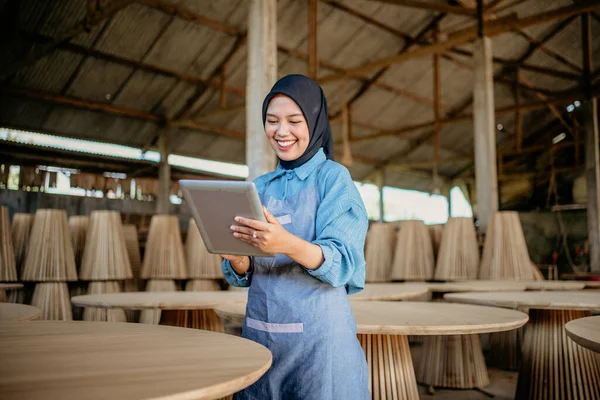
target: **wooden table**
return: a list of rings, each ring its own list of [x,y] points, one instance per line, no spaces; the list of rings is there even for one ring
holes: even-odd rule
[[[411,299],[428,294],[429,290],[426,284],[408,283],[368,283],[363,290],[348,297],[352,300],[385,301],[394,301]]]
[[[6,303],[0,303],[0,321],[27,321],[36,320],[41,318],[41,310],[35,307],[27,305],[20,304]]]
[[[212,311],[217,305],[225,303],[246,302],[248,293],[242,292],[215,291],[213,292],[137,292],[102,294],[77,296],[72,298],[72,304],[82,307],[111,308],[121,308],[135,310],[158,309],[162,311],[159,323],[165,325],[202,329],[218,332],[224,331],[220,318]]]
[[[567,323],[565,327],[567,334],[570,338],[580,345],[589,349],[597,353],[600,353],[600,316],[595,316],[591,317],[587,317],[574,320]]]
[[[600,310],[600,293],[580,291],[543,291],[541,292],[500,292],[445,294],[444,298],[448,301],[492,306],[516,309],[520,308],[529,309],[530,321],[525,331],[523,349],[523,358],[518,381],[516,399],[600,399],[600,357],[591,351],[576,345],[568,339],[564,326],[569,321],[590,315],[592,310]]]
[[[367,358],[370,373],[369,386],[373,399],[419,399],[417,384],[407,337],[409,335],[459,335],[494,332],[518,328],[527,322],[527,315],[521,312],[487,307],[457,305],[448,303],[408,302],[350,301],[352,306],[358,329],[358,337]],[[237,304],[222,304],[214,309],[226,322],[237,324],[243,323],[246,308],[242,302]]]
[[[101,399],[213,399],[229,395],[251,385],[267,371],[271,364],[271,354],[266,348],[253,342],[229,335],[197,330],[139,324],[73,321],[35,321],[31,322],[0,322],[0,357],[5,361],[0,364],[0,399],[55,400],[85,398],[90,400]]]
[[[6,291],[9,290],[14,290],[21,289],[25,286],[24,285],[20,283],[0,283],[0,302],[6,302],[7,300]]]
[[[540,290],[573,290],[584,289],[584,282],[564,281],[527,281],[505,280],[470,280],[468,281],[444,282],[439,283],[435,282],[426,284],[433,293],[469,292],[509,291]]]

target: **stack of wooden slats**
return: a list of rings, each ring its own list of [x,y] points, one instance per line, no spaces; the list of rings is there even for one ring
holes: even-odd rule
[[[15,254],[15,259],[18,275],[21,276],[23,266],[30,237],[31,229],[32,228],[35,216],[33,214],[17,213],[13,216],[12,227],[12,236]]]
[[[120,285],[122,280],[129,279],[133,277],[126,247],[120,214],[116,211],[98,210],[91,213],[82,260],[81,270],[79,276],[81,280],[91,281],[87,294],[113,293],[121,291]],[[125,314],[123,310],[114,311],[109,313],[104,310],[91,310],[85,309],[83,316],[83,320],[94,321],[109,321],[125,320]]]
[[[146,244],[141,276],[145,279],[150,279],[146,287],[146,291],[171,291],[176,290],[175,279],[181,280],[187,278],[187,268],[181,236],[179,222],[176,216],[164,215],[154,215],[151,220],[150,227]],[[158,323],[160,320],[160,311],[149,310],[145,310],[141,313],[140,322],[147,323]]]
[[[37,282],[32,299],[32,305],[42,310],[42,319],[65,320],[72,320],[72,314],[68,288],[66,282],[77,281],[77,274],[73,249],[65,210],[47,209],[39,209],[36,214],[31,233],[21,280]]]
[[[189,224],[185,248],[188,265],[189,278],[191,278],[186,285],[186,291],[212,291],[221,289],[220,281],[224,278],[221,270],[222,258],[218,255],[209,253],[203,241],[195,221],[192,217]]]
[[[391,279],[391,274],[395,243],[396,243],[396,234],[397,224],[389,223],[377,223],[372,223],[367,234],[365,251],[366,267],[366,282],[389,282]]]
[[[400,222],[400,228],[397,239],[392,270],[392,280],[402,280],[423,281],[432,279],[434,271],[434,260],[432,244],[428,229],[422,221],[412,220]]]
[[[471,218],[450,218],[448,221],[444,230],[439,253],[436,266],[435,277],[436,280],[466,280],[477,279],[479,266],[479,252],[475,228],[474,224]]]
[[[534,280],[536,277],[534,272],[533,265],[529,257],[528,251],[523,232],[517,212],[505,212],[496,213],[491,217],[486,236],[479,274],[479,279],[494,280],[499,280],[503,279],[514,280]]]
[[[8,208],[2,206],[0,209],[0,282],[14,282],[18,280],[13,243],[10,224],[9,213]]]
[[[75,259],[76,265],[78,272],[80,269],[86,240],[86,236],[89,224],[89,217],[85,216],[71,216],[68,220],[72,240],[73,248],[75,255]]]

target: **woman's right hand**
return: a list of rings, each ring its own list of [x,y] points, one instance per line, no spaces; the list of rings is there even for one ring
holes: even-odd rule
[[[222,254],[221,257],[229,261],[232,267],[238,275],[243,275],[249,270],[250,266],[250,258],[247,256],[242,256]]]

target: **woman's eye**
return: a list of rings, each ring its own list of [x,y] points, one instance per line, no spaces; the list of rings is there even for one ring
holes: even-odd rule
[[[267,122],[271,124],[274,124],[278,122],[275,120],[268,120]]]
[[[291,124],[298,124],[302,121],[290,121]]]

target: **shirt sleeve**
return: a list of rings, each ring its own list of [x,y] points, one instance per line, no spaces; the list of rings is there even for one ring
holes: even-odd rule
[[[317,212],[316,231],[316,239],[312,243],[319,245],[323,251],[324,263],[317,270],[307,270],[309,274],[318,279],[335,287],[347,285],[352,279],[352,285],[357,287],[348,287],[349,293],[358,291],[364,287],[365,268],[364,249],[364,244],[368,226],[368,218],[364,204],[346,168],[339,166],[339,168],[327,174],[319,208]]]
[[[240,287],[248,287],[250,286],[253,270],[253,259],[254,258],[250,257],[250,269],[243,275],[239,275],[233,268],[229,260],[224,259],[221,266],[223,274],[228,283],[233,286]]]

